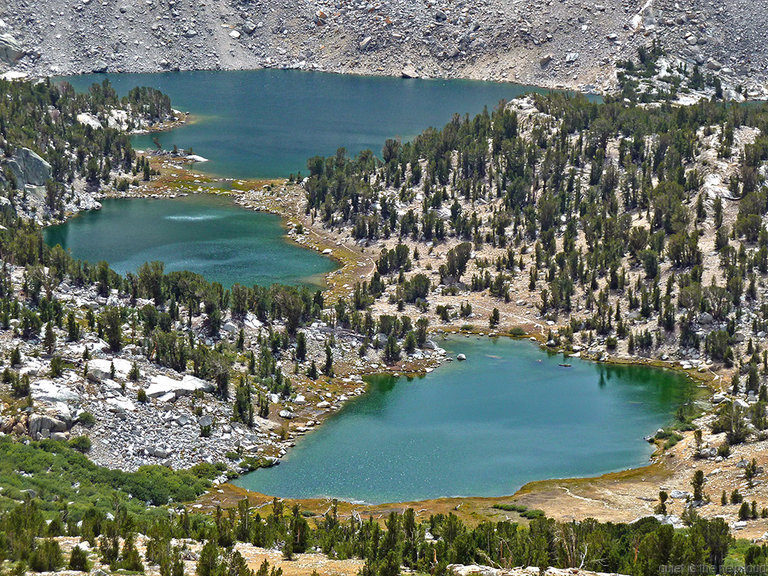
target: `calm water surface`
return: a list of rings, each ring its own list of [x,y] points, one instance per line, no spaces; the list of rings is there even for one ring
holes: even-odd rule
[[[145,262],[158,260],[164,262],[166,271],[190,270],[228,287],[235,283],[246,285],[320,283],[322,275],[334,269],[333,261],[314,252],[287,241],[279,216],[256,212],[239,207],[226,198],[209,195],[201,195],[172,199],[109,199],[102,201],[102,210],[85,212],[63,224],[46,228],[44,232],[45,241],[51,245],[60,244],[71,251],[75,257],[92,262],[106,260],[114,270],[120,273],[135,271]]]
[[[529,342],[451,338],[443,344],[453,355],[464,352],[468,362],[448,364],[420,380],[374,378],[366,395],[353,401],[316,431],[303,438],[278,467],[248,474],[237,481],[244,487],[283,497],[327,496],[372,502],[401,501],[456,495],[506,495],[533,479],[593,475],[644,464],[652,449],[641,438],[672,419],[677,406],[691,398],[693,386],[677,374],[636,367],[611,367],[574,360],[571,368],[560,367],[561,358],[547,355]],[[454,113],[474,114],[531,89],[510,84],[347,76],[291,71],[262,71],[108,75],[121,95],[136,85],[154,86],[170,95],[174,106],[194,114],[196,122],[157,136],[163,148],[190,148],[211,161],[196,166],[210,173],[231,177],[280,177],[306,169],[306,159],[314,155],[328,155],[345,146],[351,154],[367,148],[378,154],[386,137],[409,139],[429,126],[442,127]],[[285,242],[278,217],[241,210],[222,198],[191,197],[174,200],[105,200],[103,209],[46,230],[46,241],[70,248],[76,256],[93,261],[105,259],[119,272],[136,270],[143,261],[163,260],[169,270],[189,269],[226,285],[308,282],[333,268],[329,260]],[[67,79],[80,90],[105,76],[93,75]],[[151,136],[136,136],[137,147],[153,147]]]
[[[526,92],[544,90],[515,84],[458,80],[424,80],[346,75],[284,70],[258,70],[254,71],[206,71],[139,74],[86,75],[66,78],[80,91],[107,77],[121,96],[135,86],[152,86],[168,94],[175,108],[190,112],[197,118],[194,123],[169,132],[136,137],[135,145],[140,148],[155,148],[151,138],[156,135],[164,148],[192,149],[211,161],[196,166],[208,173],[238,178],[265,177],[286,177],[291,173],[306,172],[306,159],[316,155],[333,155],[340,146],[353,154],[369,148],[379,155],[385,139],[398,137],[406,141],[430,126],[441,127],[449,121],[454,113],[473,115]]]
[[[240,486],[272,495],[301,498],[325,496],[376,503],[417,500],[448,496],[498,496],[510,494],[529,481],[551,478],[595,475],[645,464],[653,450],[642,438],[673,419],[677,406],[691,398],[693,385],[676,373],[631,366],[608,366],[573,359],[571,368],[559,367],[563,356],[549,356],[529,341],[451,338],[442,343],[452,356],[464,352],[469,360],[447,364],[421,379],[412,380],[381,377],[372,380],[368,393],[352,401],[317,430],[301,439],[279,466],[250,473],[236,481]]]

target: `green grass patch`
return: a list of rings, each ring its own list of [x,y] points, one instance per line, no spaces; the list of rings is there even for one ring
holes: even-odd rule
[[[149,506],[194,500],[211,486],[211,480],[221,473],[221,466],[202,464],[188,470],[176,471],[158,465],[146,466],[133,473],[97,466],[79,451],[65,442],[46,440],[26,444],[6,436],[0,439],[0,511],[10,509],[29,495],[39,497],[41,509],[49,512],[58,511],[66,504],[70,515],[79,518],[92,506],[106,513],[115,510],[115,500],[123,500],[131,513],[145,516]],[[165,514],[162,509],[155,509],[155,513]]]
[[[516,504],[502,504],[493,504],[493,508],[506,511],[518,513],[521,517],[531,520],[545,517],[544,511],[537,509],[530,509],[524,505]]]
[[[668,449],[676,445],[679,441],[683,439],[682,435],[674,429],[665,429],[657,432],[654,437],[655,439],[660,441],[664,441],[664,450]]]
[[[724,567],[731,568],[743,568],[745,564],[745,560],[748,550],[753,546],[754,546],[750,540],[742,538],[733,539],[729,547],[728,553],[723,563]]]

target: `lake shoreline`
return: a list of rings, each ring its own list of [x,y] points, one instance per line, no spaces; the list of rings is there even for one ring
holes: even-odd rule
[[[527,76],[521,79],[515,75],[511,77],[504,75],[490,75],[486,73],[479,73],[471,69],[465,72],[428,74],[428,73],[409,75],[402,70],[390,69],[386,70],[375,67],[363,67],[351,69],[333,68],[335,67],[310,69],[287,66],[271,65],[227,68],[203,67],[194,67],[172,70],[161,68],[109,71],[101,74],[162,74],[184,72],[247,72],[270,71],[286,72],[299,71],[304,73],[351,77],[372,77],[408,80],[486,82],[492,82],[511,85],[520,85],[554,91],[564,91],[592,96],[606,96],[618,93],[617,85],[604,86],[595,84],[591,80],[574,81],[573,77],[566,77],[559,81],[554,81],[548,74],[534,78]],[[57,73],[54,77],[78,76],[96,74],[92,71],[72,69],[63,73]],[[51,73],[34,71],[24,78],[38,80],[51,77]],[[535,84],[527,81],[535,79]]]
[[[194,184],[196,180],[209,183],[223,180],[232,184],[232,190],[208,191],[203,192],[230,196],[235,203],[250,209],[274,213],[281,216],[288,240],[326,255],[340,264],[340,268],[326,276],[327,282],[326,293],[331,299],[349,295],[348,287],[356,280],[369,277],[375,268],[376,249],[348,242],[340,235],[314,224],[302,209],[304,198],[303,189],[299,186],[281,179],[265,180],[254,180],[227,178],[219,180],[213,176],[185,169],[190,165],[183,158],[150,157],[151,162],[160,169],[160,177],[128,194],[104,195],[115,197],[170,197],[179,195],[179,183]],[[515,325],[524,327],[527,337],[534,335],[543,349],[558,350],[557,346],[547,347],[546,331],[558,327],[545,325],[530,316],[530,310],[522,310]],[[607,354],[591,357],[586,352],[579,355],[598,362],[661,366],[675,370],[682,370],[681,366],[675,366],[673,362],[651,361],[642,357],[629,358]],[[434,334],[442,334],[457,331],[488,336],[506,335],[497,330],[482,329],[476,326],[465,327],[460,325],[440,326],[429,331]],[[411,366],[391,366],[386,372],[421,374],[440,365],[443,360],[426,362],[414,362]],[[702,378],[698,370],[690,370],[686,373]],[[715,388],[715,376],[708,384]],[[295,436],[289,436],[287,440],[289,446]],[[175,166],[162,166],[166,161]],[[299,226],[304,230],[303,234],[298,233]]]
[[[150,157],[150,161],[160,172],[160,178],[129,194],[106,194],[105,198],[176,198],[190,194],[172,191],[174,186],[207,178],[207,183],[228,182],[232,184],[231,190],[213,189],[199,193],[229,197],[234,204],[250,210],[269,213],[279,216],[286,231],[284,238],[295,245],[318,252],[336,262],[340,268],[325,275],[326,287],[324,291],[337,298],[342,285],[352,278],[359,278],[372,273],[375,268],[374,255],[357,246],[343,245],[339,239],[322,226],[313,226],[311,221],[300,208],[302,199],[299,186],[284,179],[244,179],[212,177],[205,174],[192,172],[189,162],[182,158],[170,158],[181,163],[174,168],[160,164],[164,156]],[[575,353],[559,346],[547,346],[545,327],[537,322],[518,325],[526,332],[517,335],[507,332],[475,326],[470,328],[454,326],[430,327],[430,333],[442,335],[460,334],[493,337],[530,338],[536,340],[544,351],[563,354],[567,358]],[[706,383],[713,383],[718,374],[698,369],[684,369],[679,362],[658,360],[638,355],[633,358],[609,354],[600,357],[577,352],[575,356],[586,360],[607,364],[630,365],[657,368],[685,373],[690,378]],[[307,227],[304,234],[296,234],[297,226]],[[411,375],[424,374],[421,370],[407,372]],[[174,171],[182,170],[183,177]]]
[[[512,495],[487,499],[469,497],[430,500],[412,503],[422,511],[457,511],[464,508],[468,513],[467,519],[524,519],[518,514],[493,508],[494,504],[514,504],[533,509],[542,509],[548,516],[565,519],[579,519],[590,517],[607,520],[630,521],[654,511],[648,504],[659,490],[656,482],[684,491],[689,485],[689,471],[670,464],[692,458],[693,432],[684,432],[682,440],[670,450],[662,451],[659,443],[648,465],[594,477],[539,480],[525,485]],[[313,226],[301,209],[297,194],[302,194],[300,187],[283,180],[250,180],[226,179],[233,190],[213,189],[201,193],[229,196],[236,204],[249,209],[269,212],[280,216],[287,241],[321,253],[337,261],[341,267],[327,275],[326,294],[332,297],[345,295],[344,284],[365,274],[360,271],[361,265],[372,273],[375,264],[373,252],[358,246],[348,246],[323,227]],[[160,176],[128,194],[105,194],[104,197],[163,198],[179,197],[179,184],[186,183],[222,181],[188,169],[190,163],[181,161],[173,165],[162,165],[168,158],[160,156],[153,160],[160,172]],[[428,360],[363,371],[341,366],[336,378],[327,385],[351,399],[366,392],[355,383],[348,381],[350,376],[381,373],[412,376],[420,376],[437,368],[446,360],[442,356]],[[583,359],[606,364],[626,364],[667,369],[684,373],[706,385],[710,391],[717,391],[718,375],[692,369],[684,370],[678,363],[653,360],[641,357],[630,358],[608,355],[597,357],[581,354]],[[432,335],[462,334],[490,337],[515,337],[511,333],[477,327],[443,326],[429,329]],[[564,349],[546,346],[546,328],[537,322],[529,322],[524,334],[516,337],[535,338],[542,350],[557,353],[568,353]],[[301,421],[294,421],[286,427],[288,432],[280,446],[285,454],[309,429],[295,430],[303,427]],[[614,494],[618,488],[634,495],[631,502],[622,501],[620,507],[613,506],[603,498],[603,493]],[[406,506],[399,503],[377,505],[371,509],[371,515],[383,515],[382,510]],[[324,419],[338,412],[335,410],[314,419],[314,427],[322,426]],[[207,494],[212,498],[219,494],[218,490],[230,491],[230,484],[223,484]],[[707,461],[698,461],[716,471],[722,464]],[[578,514],[569,516],[562,511],[574,509],[574,503],[578,504]],[[296,234],[298,224],[306,226],[304,234]],[[356,514],[360,505],[346,503]],[[643,477],[647,470],[653,471],[650,481]],[[270,458],[281,458],[276,451]],[[700,418],[707,418],[710,414],[706,411]]]
[[[500,512],[492,504],[519,503],[530,508],[541,507],[549,516],[558,517],[558,511],[567,510],[577,499],[584,509],[580,517],[633,520],[632,514],[652,513],[646,503],[655,492],[638,497],[645,505],[624,510],[610,510],[602,500],[585,496],[586,500],[579,500],[577,490],[593,491],[603,489],[609,484],[613,490],[623,485],[633,492],[647,491],[645,479],[639,478],[648,470],[653,470],[653,476],[685,489],[689,480],[669,465],[670,458],[678,458],[691,450],[681,451],[681,446],[691,446],[693,432],[683,432],[683,440],[669,451],[662,450],[662,442],[658,442],[648,465],[596,476],[559,479],[544,479],[526,484],[512,495],[489,498],[447,498],[409,503],[422,509],[441,510],[449,503],[461,509],[463,503],[479,501],[490,502],[477,512],[483,518],[492,518]],[[371,274],[374,268],[374,255],[358,246],[345,245],[324,227],[313,226],[301,209],[297,196],[300,187],[281,179],[264,180],[225,179],[233,183],[232,190],[215,192],[232,198],[234,203],[249,209],[277,214],[282,218],[287,240],[320,253],[329,250],[325,255],[337,261],[342,266],[326,276],[326,294],[336,297],[344,294],[343,286],[349,279],[363,277],[358,268],[362,265]],[[582,359],[609,365],[613,364],[630,365],[664,369],[685,374],[714,393],[723,379],[713,372],[694,369],[683,369],[679,362],[668,362],[641,357],[628,358],[617,355],[590,356],[586,354],[579,354]],[[476,327],[466,331],[456,327],[430,328],[430,334],[445,336],[453,334],[499,337],[535,338],[541,349],[550,353],[569,354],[565,349],[546,346],[545,327],[531,322],[524,335],[517,335]],[[408,366],[394,366],[368,373],[385,373],[409,376],[420,376],[439,367],[446,359],[438,361],[416,362]],[[172,193],[155,189],[149,193],[150,197],[161,197]],[[373,510],[381,508],[407,505],[402,503],[391,503],[374,506]],[[298,224],[305,226],[305,234],[295,234]],[[302,436],[302,432],[288,438],[290,443]],[[226,491],[235,488],[229,484],[217,487]],[[316,427],[322,426],[325,418],[318,418]],[[358,505],[347,502],[357,512]],[[705,419],[709,414],[706,410],[700,417]],[[515,514],[506,513],[509,518]]]

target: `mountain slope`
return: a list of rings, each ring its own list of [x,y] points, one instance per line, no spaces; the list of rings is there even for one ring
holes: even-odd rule
[[[353,1],[349,0],[280,0],[273,2],[246,0],[49,0],[7,0],[0,14],[6,25],[0,32],[12,35],[21,45],[25,55],[14,62],[16,69],[36,74],[77,73],[96,71],[154,71],[180,69],[241,69],[278,66],[343,72],[417,76],[486,78],[541,85],[609,89],[615,84],[614,62],[634,55],[638,47],[657,39],[674,55],[721,71],[738,83],[761,85],[765,81],[768,62],[765,45],[768,16],[757,0],[740,0],[714,5],[686,0],[604,0],[600,3],[570,0],[479,0],[475,2],[436,0]],[[14,51],[4,59],[13,61]]]

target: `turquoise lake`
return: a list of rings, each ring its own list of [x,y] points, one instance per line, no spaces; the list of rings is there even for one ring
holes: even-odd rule
[[[511,494],[528,481],[559,477],[587,476],[644,465],[652,450],[642,437],[672,421],[678,406],[693,399],[695,386],[679,374],[630,366],[608,366],[571,359],[572,368],[559,367],[562,356],[550,356],[528,341],[452,338],[440,343],[452,355],[466,353],[468,361],[448,363],[421,379],[373,377],[367,394],[353,400],[315,431],[302,438],[279,466],[250,473],[236,481],[241,486],[280,497],[329,497],[368,502],[392,502],[461,495],[496,496]],[[108,75],[111,82],[122,95],[136,85],[153,86],[169,94],[175,107],[193,113],[196,122],[156,136],[164,148],[187,148],[211,160],[195,168],[226,177],[281,177],[305,170],[307,157],[333,154],[340,146],[352,153],[368,148],[378,154],[386,138],[410,139],[429,126],[442,127],[454,113],[474,114],[532,89],[510,84],[347,76],[291,71],[262,71]],[[244,210],[221,197],[192,196],[173,200],[105,200],[101,211],[86,213],[45,231],[48,244],[60,243],[78,257],[94,262],[105,259],[118,272],[134,271],[145,261],[164,260],[167,270],[187,269],[224,284],[317,283],[335,264],[320,255],[287,242],[278,217]],[[67,78],[79,91],[106,76],[92,75]],[[135,136],[136,147],[154,147],[150,135]]]
[[[107,199],[102,202],[102,210],[85,212],[61,225],[46,227],[43,238],[50,245],[60,244],[76,257],[94,263],[105,259],[118,273],[135,272],[145,261],[164,261],[166,271],[190,270],[228,287],[235,283],[244,285],[299,284],[321,284],[323,275],[335,268],[334,262],[312,250],[303,248],[288,241],[279,216],[243,209],[227,198],[210,195],[194,195],[175,199]]]
[[[458,80],[429,80],[358,76],[285,70],[257,70],[253,71],[203,71],[154,74],[127,74],[85,75],[65,78],[79,91],[107,77],[120,95],[137,86],[152,86],[168,94],[174,107],[193,114],[196,122],[168,132],[137,136],[133,142],[138,148],[154,149],[153,136],[166,148],[190,149],[210,160],[195,167],[208,173],[235,178],[286,177],[291,173],[306,172],[306,160],[314,155],[332,156],[340,146],[353,154],[368,148],[379,156],[386,138],[410,139],[430,126],[443,127],[455,113],[473,115],[527,92],[544,90],[514,84]]]
[[[440,344],[453,357],[464,352],[468,361],[447,363],[421,379],[378,377],[371,380],[368,393],[351,401],[318,429],[303,437],[278,466],[252,472],[235,481],[239,486],[271,495],[294,498],[327,497],[372,503],[397,502],[453,496],[499,496],[511,494],[529,481],[561,477],[589,476],[645,465],[653,449],[643,438],[674,419],[676,408],[692,399],[695,388],[687,378],[671,372],[632,366],[612,366],[571,359],[572,368],[561,367],[562,355],[548,355],[532,342],[501,339],[451,337]]]

